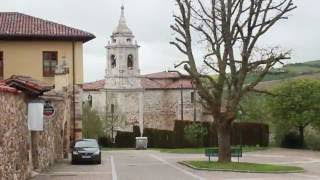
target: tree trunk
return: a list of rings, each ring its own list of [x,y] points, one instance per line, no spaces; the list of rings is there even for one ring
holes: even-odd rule
[[[304,135],[304,127],[300,126],[299,129],[299,140],[301,144],[301,147],[304,148],[305,148]]]
[[[218,162],[231,162],[231,123],[226,122],[228,121],[223,121],[219,123],[218,124],[217,132],[218,134],[218,141],[219,151]]]

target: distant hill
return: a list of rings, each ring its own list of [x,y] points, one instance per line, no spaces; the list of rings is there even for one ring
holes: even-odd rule
[[[295,78],[300,76],[305,77],[312,77],[316,78],[320,76],[320,60],[316,60],[318,61],[312,61],[301,63],[289,64],[285,65],[281,68],[276,69],[272,69],[271,72],[268,73],[263,80],[263,82],[270,81],[280,80],[284,79]],[[247,76],[246,83],[250,83],[256,79],[257,75],[256,73],[252,73]]]

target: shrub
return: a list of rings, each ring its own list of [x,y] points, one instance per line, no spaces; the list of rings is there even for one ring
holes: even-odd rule
[[[100,146],[105,147],[112,147],[113,145],[111,141],[111,138],[109,137],[99,137],[98,140]]]
[[[306,130],[305,140],[307,147],[312,150],[320,150],[320,138],[319,131],[317,131],[313,129],[309,130],[309,128],[307,132]]]
[[[188,141],[193,144],[199,146],[203,146],[204,137],[208,134],[208,132],[207,128],[203,127],[204,126],[199,123],[193,123],[193,124],[186,126],[184,129],[185,136]]]
[[[115,140],[115,146],[121,148],[133,148],[135,144],[135,137],[134,133],[130,132],[127,132],[117,131],[117,134]]]
[[[296,132],[292,131],[288,133],[284,136],[284,137],[281,143],[281,147],[288,148],[303,148],[303,145],[300,139],[298,134]]]

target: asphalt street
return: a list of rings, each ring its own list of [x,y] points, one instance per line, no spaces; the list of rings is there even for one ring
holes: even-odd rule
[[[71,165],[69,161],[64,161],[56,164],[47,171],[43,172],[34,178],[36,180],[123,180],[213,180],[299,180],[320,180],[320,152],[282,149],[277,148],[275,149],[271,148],[270,150],[245,153],[241,161],[246,162],[268,163],[299,166],[305,169],[305,173],[288,173],[282,174],[252,173],[219,172],[209,171],[197,171],[181,165],[177,163],[178,161],[189,160],[206,160],[203,154],[175,154],[161,153],[157,151],[148,150],[144,151],[129,150],[109,151],[104,151],[102,155],[102,165]]]

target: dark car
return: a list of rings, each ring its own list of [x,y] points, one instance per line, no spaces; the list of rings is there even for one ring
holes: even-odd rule
[[[80,140],[76,141],[72,151],[72,162],[70,163],[75,164],[81,162],[93,162],[97,164],[101,164],[101,149],[98,144],[98,142],[94,139],[82,139],[84,140]]]

